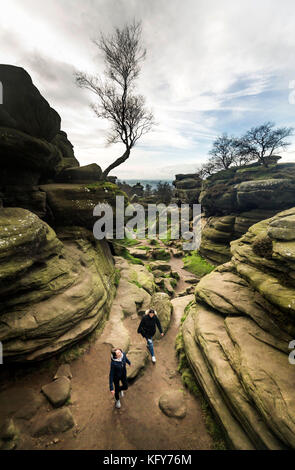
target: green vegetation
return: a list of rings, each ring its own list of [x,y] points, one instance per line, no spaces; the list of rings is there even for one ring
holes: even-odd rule
[[[153,258],[159,260],[166,260],[170,259],[170,253],[163,248],[156,249],[158,250],[153,251]]]
[[[210,273],[215,267],[209,263],[203,258],[199,255],[197,251],[193,251],[186,255],[183,259],[184,265],[184,269],[194,274],[199,278],[204,276],[205,275]]]
[[[193,373],[190,367],[185,354],[183,341],[182,332],[177,335],[175,344],[176,352],[179,361],[178,370],[181,374],[183,384],[194,396],[200,400],[202,410],[207,430],[211,437],[212,437],[214,450],[227,450],[227,446],[225,440],[224,435],[220,426],[215,419],[211,408],[204,396],[199,388]],[[189,303],[186,309],[188,310]]]
[[[157,239],[150,239],[150,245],[154,245],[159,246],[159,243]]]
[[[142,288],[143,286],[136,280],[132,280],[128,282],[135,284],[137,287]]]
[[[120,279],[120,270],[117,268],[115,268],[114,277],[114,283],[116,287],[118,287]]]
[[[135,239],[125,238],[123,239],[117,239],[116,242],[121,245],[127,247],[134,246],[139,244],[139,241]]]

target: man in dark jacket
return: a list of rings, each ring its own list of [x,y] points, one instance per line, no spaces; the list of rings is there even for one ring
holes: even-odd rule
[[[152,362],[155,364],[156,360],[154,352],[153,342],[152,338],[156,332],[156,327],[157,325],[162,337],[164,334],[162,330],[161,324],[155,310],[153,309],[148,309],[142,319],[138,328],[137,332],[141,334],[145,338],[147,342],[147,346],[152,357]]]
[[[128,388],[126,367],[126,363],[130,365],[131,364],[125,353],[119,348],[113,348],[111,355],[111,365],[110,369],[109,380],[110,390],[113,396],[115,395],[115,400],[116,400],[115,404],[116,408],[121,408],[120,397],[124,396],[123,390],[127,390]],[[120,386],[120,381],[122,382],[122,386]],[[113,386],[113,385],[115,386],[115,391]]]

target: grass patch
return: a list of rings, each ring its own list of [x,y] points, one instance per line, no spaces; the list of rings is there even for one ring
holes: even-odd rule
[[[135,284],[137,287],[142,288],[142,286],[137,280],[133,280],[128,282]]]
[[[139,244],[139,241],[135,239],[127,238],[123,238],[125,239],[118,239],[117,242],[119,244],[126,247],[134,246]]]
[[[122,256],[133,264],[137,264],[144,265],[144,262],[140,259],[133,256],[127,251],[128,252],[122,255]]]
[[[198,277],[202,277],[207,274],[208,274],[216,268],[199,255],[197,251],[192,251],[190,254],[186,255],[183,259],[184,265],[184,269],[194,274]]]
[[[206,428],[213,441],[213,446],[214,450],[226,450],[229,448],[226,444],[222,430],[218,423],[216,421],[210,406],[205,398],[198,385],[191,369],[187,360],[184,350],[184,347],[182,333],[181,331],[176,337],[175,346],[177,356],[179,361],[178,370],[181,374],[183,384],[194,396],[200,400],[202,410],[205,422]],[[187,309],[188,311],[189,304],[188,303]]]
[[[114,277],[114,283],[116,287],[118,287],[120,279],[121,274],[119,269],[117,268],[115,268]]]

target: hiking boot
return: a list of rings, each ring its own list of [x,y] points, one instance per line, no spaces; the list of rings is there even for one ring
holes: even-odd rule
[[[115,407],[117,408],[121,408],[121,405],[120,400],[116,400]]]
[[[122,391],[124,390],[120,391],[120,396],[121,398],[124,397],[124,391]]]
[[[156,360],[155,356],[152,356],[152,362],[155,363],[156,361]]]

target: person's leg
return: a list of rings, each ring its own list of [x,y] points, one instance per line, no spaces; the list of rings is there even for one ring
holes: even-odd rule
[[[115,398],[117,402],[119,399],[119,395],[120,389],[119,380],[117,379],[118,380],[114,380],[115,394]]]
[[[154,354],[153,342],[152,338],[148,338],[147,341],[147,345],[150,353],[153,358]]]
[[[125,392],[128,388],[127,376],[125,376],[127,375],[123,376],[121,380],[122,384],[121,388],[120,386],[120,391],[125,390]]]

